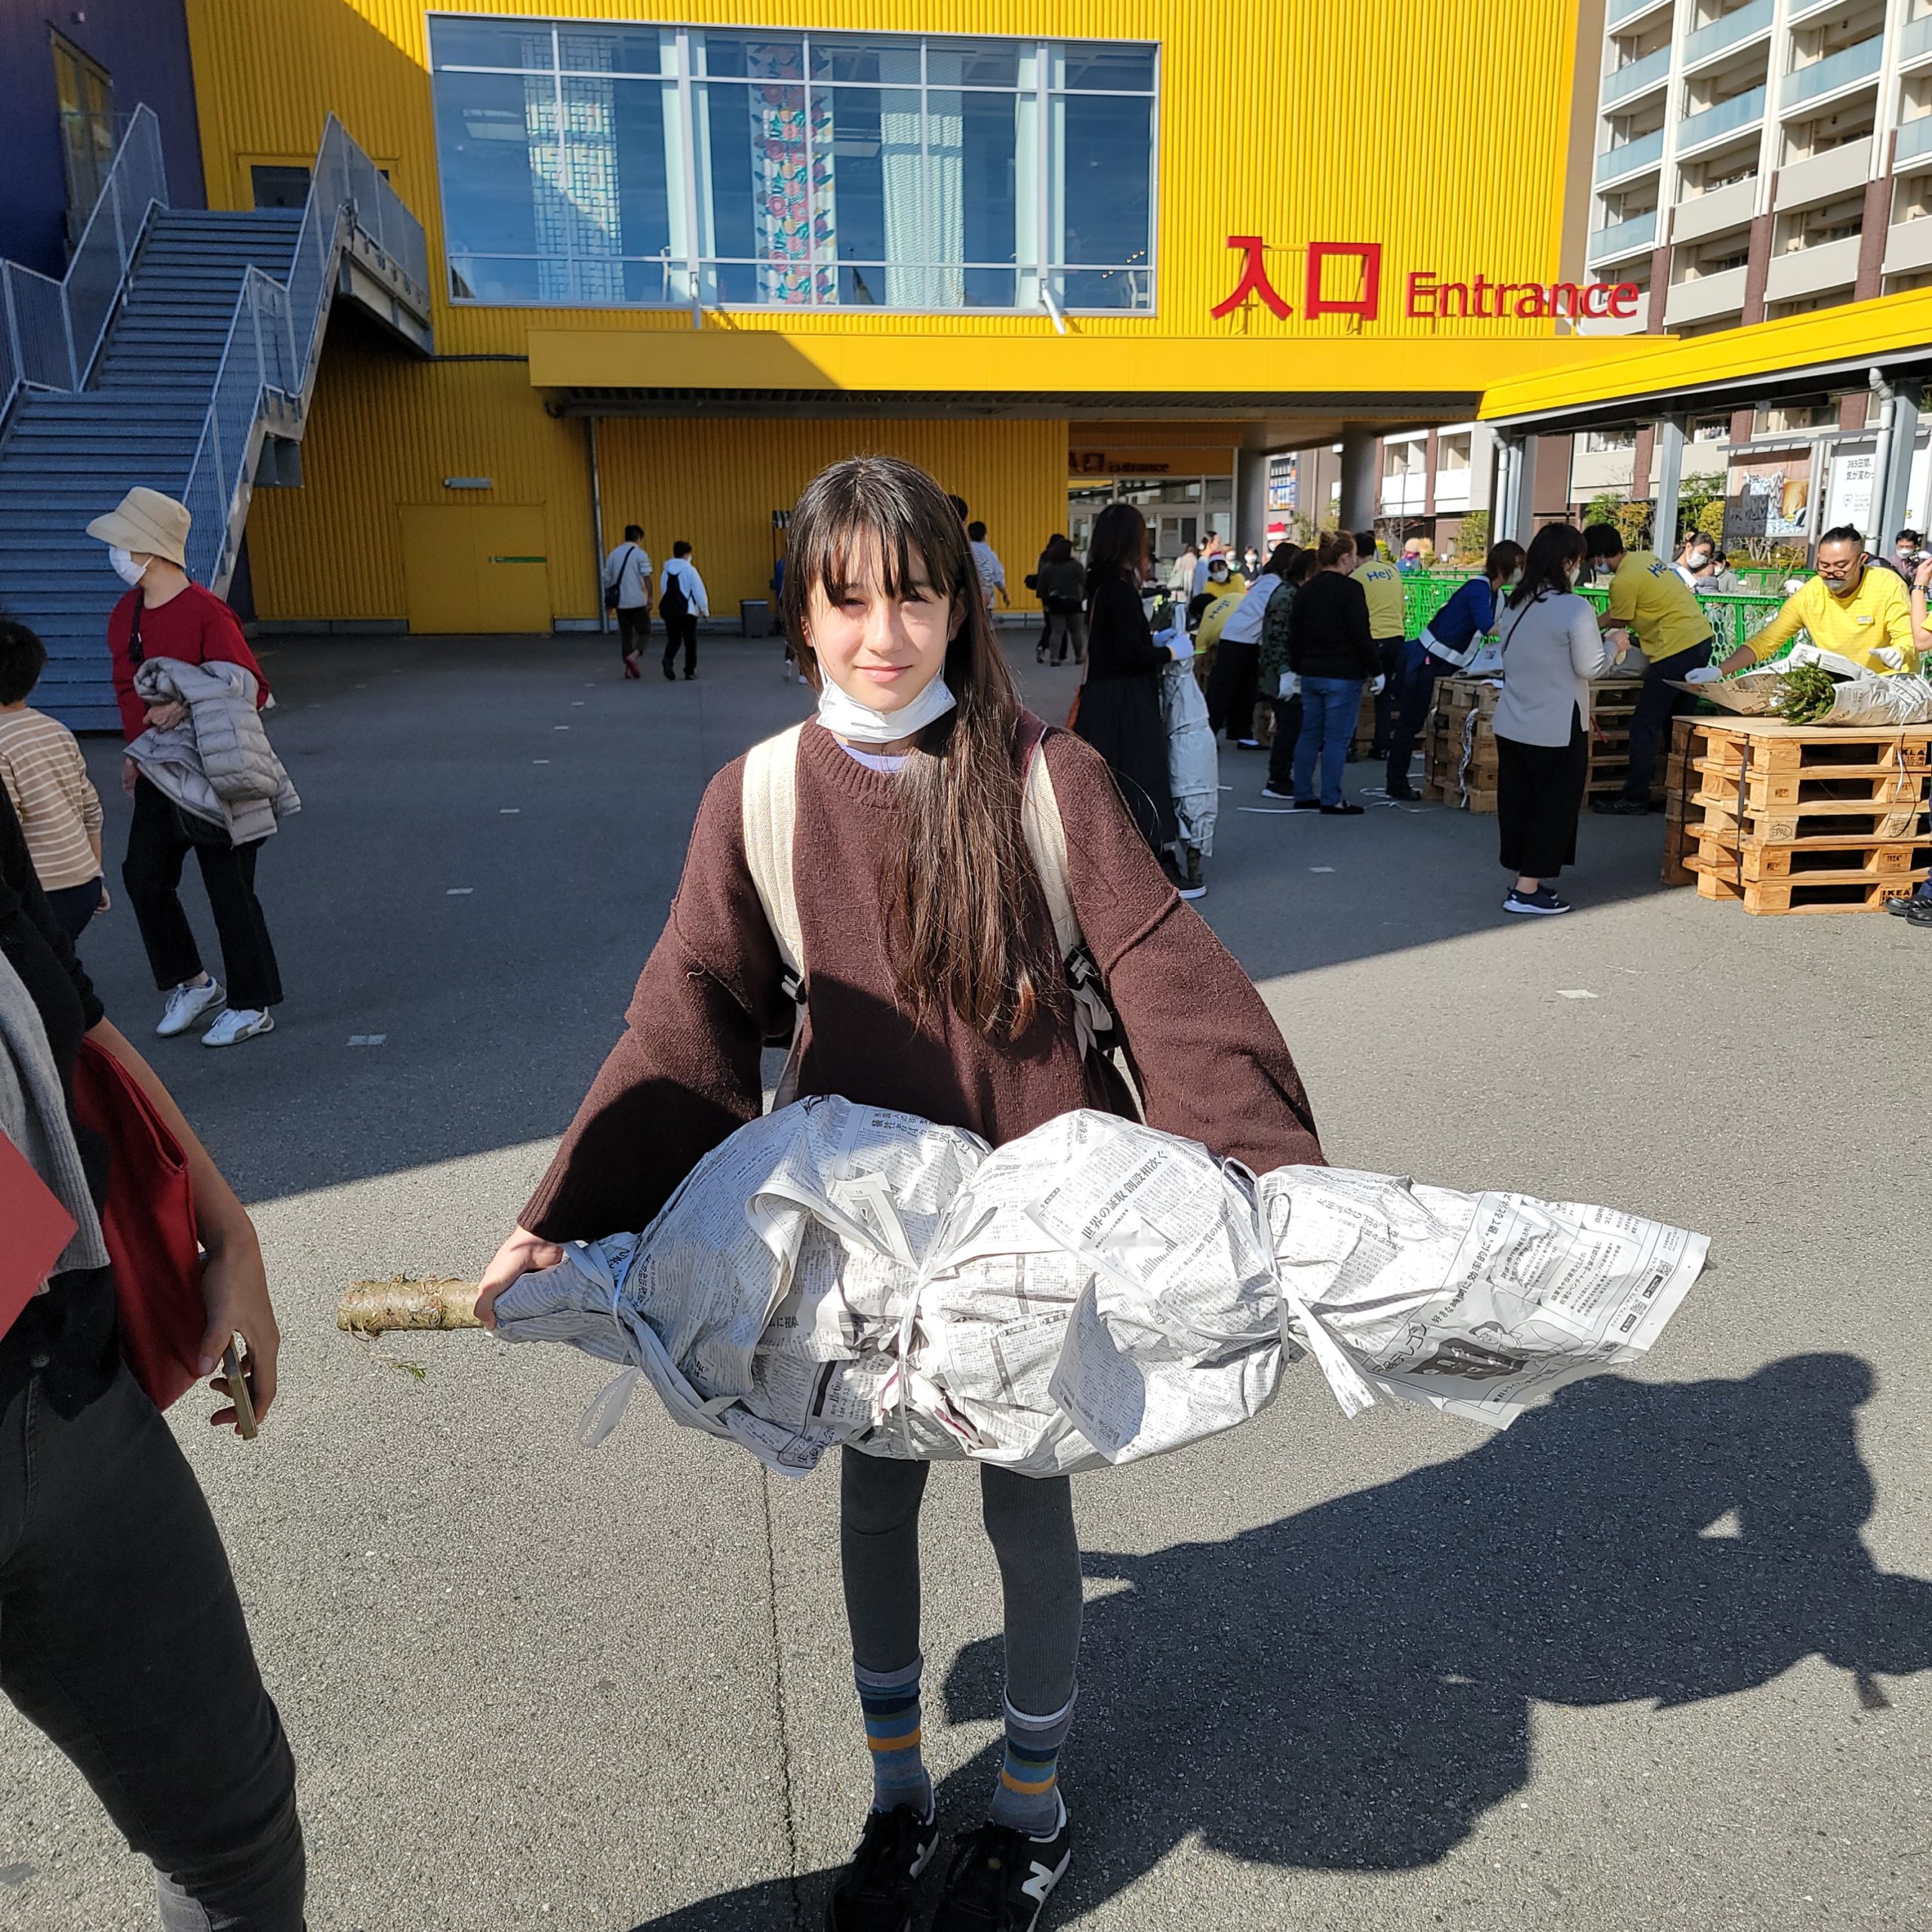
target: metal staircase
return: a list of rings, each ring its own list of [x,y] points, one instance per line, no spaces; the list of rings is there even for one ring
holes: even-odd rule
[[[0,346],[0,611],[31,624],[46,642],[50,662],[34,701],[75,728],[118,728],[104,637],[107,614],[123,589],[84,525],[138,483],[182,499],[192,512],[189,574],[222,595],[228,589],[254,488],[300,480],[297,458],[331,306],[340,297],[377,319],[409,351],[429,348],[426,250],[421,226],[332,116],[324,133],[307,203],[300,211],[171,211],[162,199],[157,128],[145,108],[135,116],[64,282],[0,263],[6,332]]]

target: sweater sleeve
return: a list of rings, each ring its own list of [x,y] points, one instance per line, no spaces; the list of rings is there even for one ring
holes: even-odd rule
[[[520,1217],[521,1225],[549,1240],[590,1239],[645,1226],[700,1158],[762,1110],[761,1057],[764,1041],[789,1036],[793,1008],[780,987],[780,964],[744,858],[740,827],[742,760],[717,774],[702,800],[671,915],[638,980],[623,1034],[598,1072],[545,1176]]]
[[[1068,840],[1069,886],[1083,937],[1100,971],[1149,1125],[1202,1143],[1218,1155],[1238,1159],[1259,1173],[1282,1164],[1323,1161],[1311,1109],[1287,1045],[1251,981],[1192,908],[1180,900],[1127,811],[1103,758],[1076,737],[1053,731],[1044,747]]]
[[[131,742],[146,728],[146,706],[134,690],[134,670],[129,649],[133,608],[139,590],[130,589],[118,601],[110,614],[107,627],[112,684],[123,728],[124,740]]]
[[[272,694],[271,688],[232,611],[223,601],[208,592],[204,605],[201,643],[202,662],[232,662],[244,668],[255,678],[257,685],[257,709],[265,708]]]

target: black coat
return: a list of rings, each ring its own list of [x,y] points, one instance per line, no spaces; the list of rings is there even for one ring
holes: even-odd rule
[[[1288,667],[1300,676],[1367,680],[1380,674],[1380,666],[1371,635],[1365,592],[1353,579],[1331,569],[1316,571],[1298,591],[1288,616]]]
[[[1158,849],[1177,838],[1178,829],[1168,777],[1167,739],[1159,696],[1159,675],[1172,653],[1154,645],[1140,596],[1123,578],[1099,585],[1089,602],[1087,669],[1073,729],[1103,755],[1118,781],[1130,810],[1150,844]]]

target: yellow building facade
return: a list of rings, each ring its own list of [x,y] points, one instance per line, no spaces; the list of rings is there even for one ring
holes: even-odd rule
[[[597,620],[597,558],[635,521],[654,558],[691,540],[718,614],[768,593],[783,513],[816,469],[860,450],[897,453],[926,466],[984,520],[1014,582],[1094,491],[1133,488],[1168,537],[1241,523],[1262,453],[1473,414],[1493,383],[1580,371],[1627,345],[1572,333],[1574,316],[1615,314],[1618,288],[1565,273],[1577,0],[1457,0],[1451,36],[1433,0],[1333,11],[1087,0],[905,6],[900,0],[694,0],[672,12],[625,0],[427,8],[414,0],[187,0],[210,203],[248,207],[260,170],[303,165],[331,111],[382,168],[429,232],[434,354],[408,358],[342,326],[328,340],[304,438],[300,488],[259,494],[248,526],[254,595],[265,620],[521,631]],[[1469,90],[1500,61],[1537,85]]]

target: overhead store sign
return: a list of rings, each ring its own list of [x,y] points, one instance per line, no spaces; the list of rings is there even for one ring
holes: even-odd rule
[[[1410,270],[1401,279],[1399,314],[1408,320],[1633,319],[1644,292],[1633,283],[1532,283],[1503,281],[1479,274],[1466,280],[1445,278],[1434,269]],[[1381,244],[1318,242],[1307,244],[1300,312],[1308,320],[1331,314],[1376,321],[1383,316],[1383,247]],[[1223,318],[1255,300],[1283,320],[1297,312],[1269,277],[1264,237],[1230,235],[1226,245],[1241,253],[1241,263],[1230,293],[1210,310],[1214,318]]]

